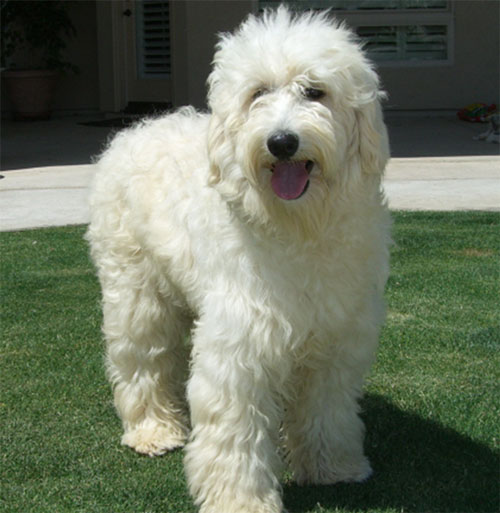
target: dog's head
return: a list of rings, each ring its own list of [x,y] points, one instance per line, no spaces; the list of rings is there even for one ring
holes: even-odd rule
[[[214,67],[209,79],[209,102],[212,113],[208,141],[212,182],[239,213],[249,221],[280,231],[299,232],[308,237],[312,236],[328,224],[335,205],[343,201],[351,201],[352,194],[375,196],[369,189],[377,188],[389,154],[387,136],[379,104],[380,95],[378,77],[362,52],[352,33],[324,14],[307,14],[295,16],[282,7],[275,11],[267,11],[261,18],[250,16],[234,34],[221,36],[214,59]]]

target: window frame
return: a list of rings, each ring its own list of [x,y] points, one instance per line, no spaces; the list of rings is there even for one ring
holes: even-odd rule
[[[362,10],[337,9],[332,8],[331,13],[336,19],[345,21],[355,32],[358,27],[425,26],[446,26],[446,39],[447,57],[443,59],[410,59],[376,60],[373,55],[368,54],[370,58],[379,68],[407,67],[432,67],[453,66],[455,58],[455,2],[446,0],[446,6],[442,8],[426,9],[384,9]],[[332,6],[334,0],[330,1],[319,1],[316,8],[314,1],[302,2],[291,2],[291,7],[303,6],[315,10],[327,9],[328,5]],[[271,6],[270,2],[259,2],[259,9]]]
[[[447,55],[446,59],[424,59],[420,60],[412,59],[378,60],[369,55],[378,67],[424,67],[451,66],[454,62],[454,4],[448,0],[446,8],[429,11],[424,11],[408,9],[394,10],[375,10],[367,12],[362,11],[332,10],[332,14],[338,19],[345,20],[347,24],[355,30],[359,27],[426,26],[446,26]]]

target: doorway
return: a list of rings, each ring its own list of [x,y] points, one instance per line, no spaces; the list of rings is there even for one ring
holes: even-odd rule
[[[171,24],[171,2],[167,0],[131,0],[124,2],[125,8],[123,13],[125,22],[126,70],[125,74],[127,103],[130,109],[134,109],[142,104],[146,109],[149,104],[158,110],[172,105],[172,79]]]

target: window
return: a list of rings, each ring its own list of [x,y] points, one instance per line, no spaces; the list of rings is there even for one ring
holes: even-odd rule
[[[446,0],[312,0],[307,2],[301,1],[291,1],[285,2],[295,10],[330,8],[336,17],[345,20],[358,34],[365,44],[365,49],[371,58],[382,65],[434,65],[451,64],[453,60],[453,16],[451,2]],[[277,6],[277,1],[260,1],[260,7]]]
[[[138,74],[140,78],[164,78],[170,75],[171,68],[170,35],[170,26],[169,5],[169,1],[145,0],[136,3],[137,7],[137,64]]]
[[[331,8],[334,10],[345,10],[349,11],[356,10],[377,10],[412,9],[416,10],[427,9],[446,9],[448,1],[444,0],[319,0],[315,1],[307,2],[308,5],[314,4],[311,8]],[[294,7],[304,7],[305,2],[297,1],[290,1],[289,4],[294,4]],[[269,4],[274,2],[265,2]]]
[[[448,57],[447,44],[447,25],[399,25],[397,26],[361,26],[357,28],[357,33],[366,43],[365,50],[376,62],[399,61],[446,61]]]

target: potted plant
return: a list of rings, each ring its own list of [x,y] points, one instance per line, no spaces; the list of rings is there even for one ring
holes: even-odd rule
[[[2,75],[13,110],[15,119],[46,119],[50,117],[53,93],[58,78],[63,71],[77,71],[76,67],[63,59],[62,54],[68,39],[75,36],[76,30],[68,15],[64,1],[52,0],[21,1],[16,0],[0,0],[1,26],[1,59]]]

